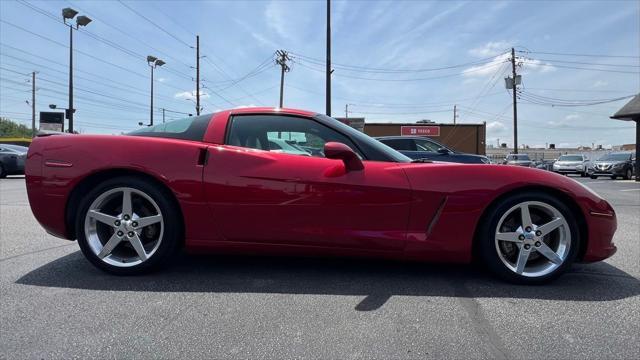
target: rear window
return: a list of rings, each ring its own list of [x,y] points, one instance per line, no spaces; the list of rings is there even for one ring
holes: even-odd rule
[[[509,160],[513,160],[517,161],[518,160],[525,161],[529,161],[530,159],[528,155],[508,155],[507,159]]]
[[[146,127],[127,133],[127,135],[140,136],[169,138],[198,141],[202,141],[203,139],[209,123],[214,114],[209,114],[193,117],[189,117],[160,124],[149,127]]]

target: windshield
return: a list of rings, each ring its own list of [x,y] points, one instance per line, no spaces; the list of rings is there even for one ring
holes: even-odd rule
[[[202,141],[210,120],[214,114],[208,114],[194,117],[189,117],[168,122],[149,127],[148,126],[128,133],[126,135],[172,138],[187,140]]]
[[[619,153],[617,154],[610,154],[606,155],[599,160],[608,161],[625,161],[630,159],[630,155],[629,154]]]
[[[558,161],[583,161],[583,157],[582,156],[574,155],[565,155],[559,157]]]
[[[28,147],[21,146],[17,145],[7,144],[3,144],[1,145],[4,149],[5,148],[14,152],[21,153],[27,153],[28,151]]]
[[[387,155],[395,162],[411,162],[411,159],[379,141],[337,120],[322,114],[317,114],[318,117],[331,122],[332,125],[348,136],[373,148]]]

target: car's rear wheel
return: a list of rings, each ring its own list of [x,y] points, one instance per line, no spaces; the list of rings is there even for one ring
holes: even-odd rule
[[[90,262],[99,268],[111,273],[125,275],[142,273],[159,267],[168,263],[176,254],[180,240],[180,218],[166,191],[147,181],[136,177],[119,177],[101,183],[90,192],[81,203],[76,218],[77,237],[81,250]]]
[[[524,284],[540,284],[554,279],[563,273],[576,258],[579,242],[578,228],[574,215],[566,205],[554,197],[542,192],[526,192],[508,198],[490,209],[480,230],[478,239],[480,255],[490,270],[507,281]]]
[[[0,178],[5,178],[7,175],[4,168],[2,164],[0,164]]]

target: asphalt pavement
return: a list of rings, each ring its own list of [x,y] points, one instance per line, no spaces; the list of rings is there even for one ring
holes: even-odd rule
[[[605,262],[577,265],[554,283],[542,286],[517,286],[501,282],[474,266],[414,264],[373,260],[273,258],[181,255],[176,264],[165,271],[138,277],[116,277],[98,271],[83,258],[76,243],[58,239],[46,234],[33,217],[27,201],[24,179],[18,176],[0,180],[0,359],[51,358],[392,358],[592,359],[640,359],[640,184],[630,181],[578,179],[612,203],[618,215],[619,227],[615,239],[619,252]]]

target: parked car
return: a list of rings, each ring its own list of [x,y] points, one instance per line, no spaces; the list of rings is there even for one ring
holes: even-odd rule
[[[503,164],[506,165],[512,165],[528,167],[532,167],[533,163],[528,154],[510,154],[504,159]]]
[[[557,161],[553,165],[553,171],[557,173],[568,175],[569,174],[579,174],[583,177],[587,177],[588,173],[589,161],[585,155],[579,154],[573,154],[569,155],[563,155],[559,157]]]
[[[270,151],[279,151],[285,153],[293,154],[298,155],[311,156],[311,153],[300,147],[295,143],[290,142],[283,139],[273,138],[269,137],[268,139],[269,143],[269,147]]]
[[[301,110],[265,108],[242,108],[178,120],[175,126],[143,128],[125,135],[83,135],[65,134],[36,137],[30,146],[26,166],[26,183],[30,205],[35,217],[48,233],[67,239],[76,239],[85,257],[95,266],[110,273],[125,275],[139,274],[168,264],[183,246],[191,252],[366,256],[425,261],[468,263],[475,259],[509,282],[532,284],[547,282],[565,272],[574,261],[591,262],[608,258],[617,251],[612,241],[616,227],[616,214],[608,202],[572,179],[528,168],[478,164],[461,164],[412,160],[380,142],[328,116]],[[296,139],[297,144],[323,151],[310,156],[271,151],[268,134],[274,132]]]
[[[27,154],[28,148],[23,146],[8,144],[0,144],[0,178],[4,178],[8,175],[19,175],[24,174],[25,159]]]
[[[436,161],[460,163],[478,163],[489,164],[490,160],[486,156],[457,152],[430,138],[419,136],[387,136],[376,138],[377,140],[409,157],[413,159],[426,159]]]
[[[588,170],[588,174],[592,179],[596,179],[599,176],[608,176],[612,179],[616,179],[618,177],[622,177],[625,179],[632,179],[634,172],[634,162],[635,160],[632,153],[627,153],[621,152],[619,153],[612,153],[605,155],[601,158],[593,162],[592,166]]]
[[[556,160],[557,159],[552,159],[544,160],[545,159],[537,161],[534,162],[534,166],[535,168],[544,170],[551,171],[553,170],[553,166]]]

